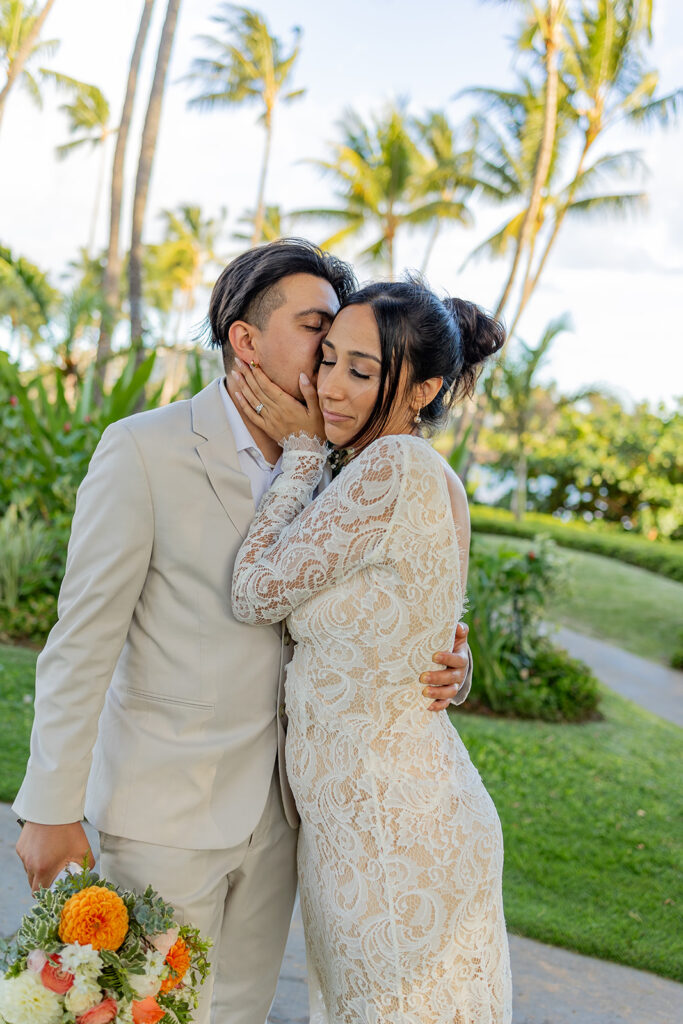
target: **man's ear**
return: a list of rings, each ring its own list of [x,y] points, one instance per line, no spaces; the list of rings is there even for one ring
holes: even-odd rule
[[[258,333],[258,329],[244,321],[239,320],[233,322],[229,329],[228,336],[228,340],[236,356],[244,362],[249,363],[256,359],[256,353],[253,342],[255,337]]]

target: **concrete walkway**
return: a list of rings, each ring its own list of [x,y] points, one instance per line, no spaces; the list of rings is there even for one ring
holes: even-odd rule
[[[683,727],[683,672],[644,659],[611,644],[562,627],[552,633],[553,639],[573,656],[585,662],[603,683],[620,694],[671,722]]]
[[[514,994],[513,1024],[678,1024],[683,1004],[683,985],[637,970],[583,956],[517,936],[510,936]],[[606,685],[663,717],[683,726],[683,674],[641,659],[610,645],[562,628],[556,635],[556,641],[587,663]],[[13,849],[20,831],[9,806],[0,804],[0,935],[10,935],[32,902],[22,867]],[[305,1024],[309,1020],[302,922],[296,909],[269,1024]],[[97,837],[90,831],[94,851],[97,847]]]

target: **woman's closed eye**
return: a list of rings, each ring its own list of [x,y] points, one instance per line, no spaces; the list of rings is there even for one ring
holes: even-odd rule
[[[363,374],[359,372],[359,371],[352,367],[349,371],[352,375],[360,379],[366,380],[370,378],[370,374]],[[323,366],[335,366],[336,362],[330,360],[326,360],[322,359],[320,365]]]

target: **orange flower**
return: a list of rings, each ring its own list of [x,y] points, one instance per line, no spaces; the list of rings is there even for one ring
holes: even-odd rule
[[[66,903],[62,911],[59,932],[60,939],[65,943],[91,944],[95,950],[105,949],[118,950],[127,935],[129,921],[127,911],[122,899],[114,891],[98,886],[92,886],[75,893]]]
[[[165,993],[179,985],[190,967],[190,956],[186,945],[182,938],[178,938],[167,954],[165,960],[171,969],[171,975],[162,981],[161,991]]]
[[[165,1010],[159,1006],[156,1000],[152,997],[148,997],[140,1001],[133,1001],[131,1007],[134,1024],[155,1024],[165,1017]]]

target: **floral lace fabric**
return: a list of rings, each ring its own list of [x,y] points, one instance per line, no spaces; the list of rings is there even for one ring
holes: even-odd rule
[[[311,998],[311,1024],[510,1024],[511,985],[501,886],[503,851],[500,823],[491,799],[447,715],[430,713],[417,676],[433,666],[432,653],[451,648],[464,599],[457,538],[442,461],[425,440],[407,436],[389,436],[374,442],[349,464],[315,501],[310,500],[326,459],[291,438],[285,448],[282,474],[262,501],[235,567],[232,604],[238,618],[255,623],[285,618],[297,645],[287,676],[287,772],[302,820],[298,851],[300,894],[305,927]]]

